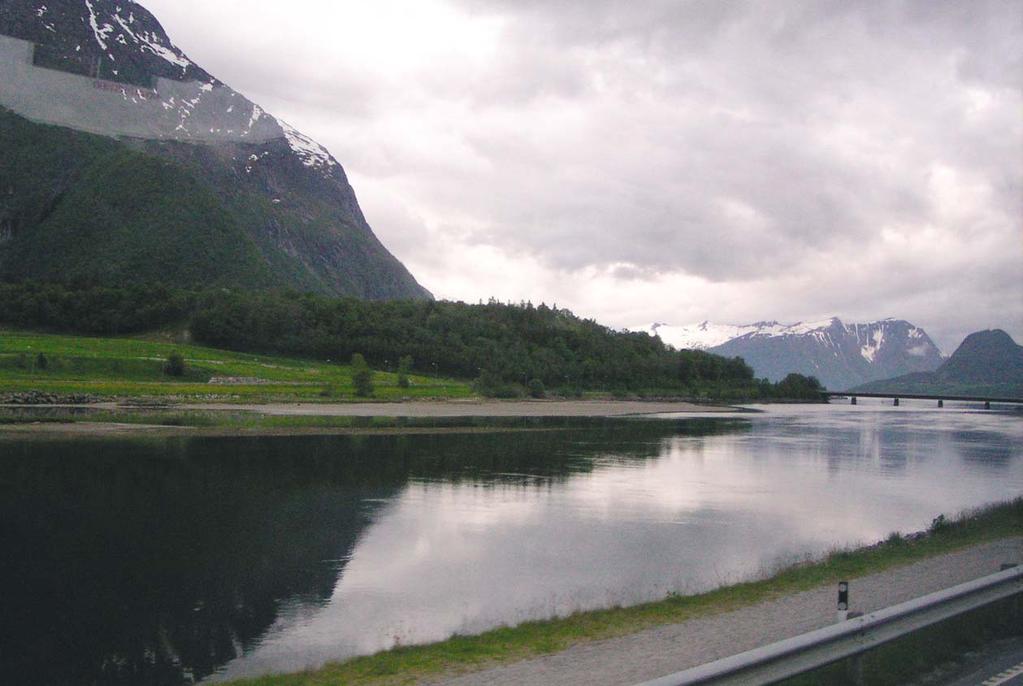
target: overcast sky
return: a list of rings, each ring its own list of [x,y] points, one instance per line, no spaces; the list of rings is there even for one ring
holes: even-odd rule
[[[781,321],[790,323],[836,315],[850,322],[903,317],[927,329],[947,354],[973,330],[1000,326],[1023,343],[1023,2],[1016,0],[807,0],[572,0],[215,0],[142,0],[164,24],[175,43],[210,72],[326,146],[345,167],[376,234],[437,297],[474,302],[486,298],[554,303],[615,327],[665,323]]]

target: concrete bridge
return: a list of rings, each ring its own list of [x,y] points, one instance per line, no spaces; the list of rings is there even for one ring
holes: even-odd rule
[[[936,401],[938,408],[944,407],[945,402],[959,402],[982,403],[985,409],[991,409],[993,404],[1002,404],[1023,405],[1023,398],[997,398],[974,396],[963,396],[932,394],[882,393],[827,392],[825,395],[832,399],[849,399],[852,405],[856,405],[859,398],[892,399],[894,406],[899,407],[901,400],[925,400]]]

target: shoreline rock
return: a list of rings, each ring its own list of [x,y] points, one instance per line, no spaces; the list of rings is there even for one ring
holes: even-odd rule
[[[103,398],[88,394],[61,394],[38,391],[26,391],[0,394],[0,405],[86,405],[104,402]]]

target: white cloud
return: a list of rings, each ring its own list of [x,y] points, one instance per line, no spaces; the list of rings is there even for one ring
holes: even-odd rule
[[[649,322],[796,320],[838,315],[849,320],[899,316],[926,327],[947,350],[973,329],[1001,326],[1023,340],[1023,97],[1020,86],[1023,7],[1011,0],[937,4],[920,0],[792,2],[542,2],[487,0],[360,3],[310,0],[285,4],[263,0],[148,0],[177,43],[203,66],[327,146],[345,166],[378,235],[431,291],[445,298],[553,301],[617,327]]]

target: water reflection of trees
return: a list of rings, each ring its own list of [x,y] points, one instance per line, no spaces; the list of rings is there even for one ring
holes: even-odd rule
[[[344,556],[371,514],[361,503],[368,496],[386,498],[399,486],[375,479],[351,489],[335,470],[324,478],[317,472],[330,456],[316,445],[302,452],[305,459],[283,460],[280,449],[249,440],[225,442],[195,440],[153,444],[38,444],[22,447],[23,459],[3,459],[5,479],[1,530],[4,548],[20,550],[3,566],[3,591],[10,600],[2,617],[5,673],[24,675],[23,683],[110,684],[176,684],[205,676],[257,640],[275,620],[283,601],[299,598],[313,603],[328,597],[337,578],[337,565],[322,562]]]
[[[573,428],[500,434],[261,438],[204,438],[118,441],[5,443],[0,446],[0,545],[6,553],[0,567],[3,611],[0,615],[0,670],[23,684],[180,684],[200,680],[259,642],[287,605],[319,606],[328,600],[359,537],[381,507],[412,479],[495,482],[520,479],[560,480],[591,469],[600,457],[642,461],[660,455],[665,440],[677,434],[700,435],[733,431],[741,424],[712,421],[678,422],[582,422]]]

